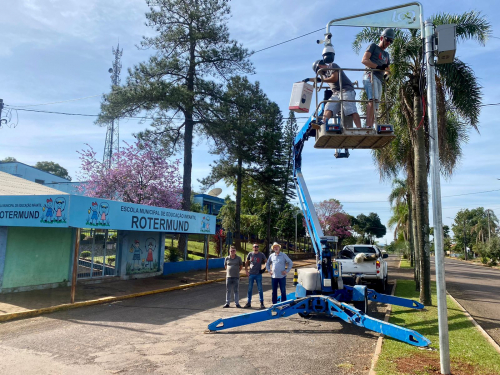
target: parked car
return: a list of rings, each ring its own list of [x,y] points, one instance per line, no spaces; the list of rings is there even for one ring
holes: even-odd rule
[[[341,265],[342,274],[345,284],[376,283],[376,289],[380,292],[385,292],[387,286],[388,274],[387,262],[384,259],[388,257],[387,253],[383,254],[379,248],[375,245],[347,245],[342,250],[336,259]]]

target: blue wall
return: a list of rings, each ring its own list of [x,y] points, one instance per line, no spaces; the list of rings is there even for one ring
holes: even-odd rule
[[[177,273],[199,270],[204,270],[206,267],[206,259],[191,261],[172,262],[168,262],[164,263],[163,270],[163,275],[167,275]],[[224,267],[224,258],[218,258],[214,259],[209,259],[209,269],[220,268]]]

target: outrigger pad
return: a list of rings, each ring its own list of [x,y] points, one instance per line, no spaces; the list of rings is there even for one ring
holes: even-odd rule
[[[334,149],[378,149],[382,148],[391,142],[395,137],[394,132],[385,132],[378,135],[376,129],[364,128],[344,128],[341,134],[326,131],[325,126],[321,126],[321,129],[316,131],[316,135],[315,148]]]

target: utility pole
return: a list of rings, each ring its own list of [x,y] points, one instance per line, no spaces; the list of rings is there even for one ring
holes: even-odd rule
[[[104,151],[103,161],[108,169],[113,165],[113,154],[119,151],[119,124],[118,119],[112,119],[107,128]],[[111,75],[112,87],[114,87],[120,84],[120,74],[122,66],[121,62],[121,58],[123,50],[122,48],[120,51],[119,42],[117,48],[112,48],[112,52],[114,56],[113,67],[107,71],[113,75]]]
[[[4,106],[3,99],[0,99],[0,128],[2,124],[2,122],[5,120],[2,120],[2,110]],[[6,120],[5,121],[6,123]]]
[[[490,211],[488,208],[487,212],[488,218],[488,241],[492,240],[491,239],[490,221]]]
[[[467,254],[466,237],[466,221],[464,216],[463,223],[463,228],[464,246],[464,256],[465,260],[468,260]]]
[[[294,250],[295,248],[295,253],[297,253],[297,220],[298,210],[296,207],[295,212],[295,245]]]

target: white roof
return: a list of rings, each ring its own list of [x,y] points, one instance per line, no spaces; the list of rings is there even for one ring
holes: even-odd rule
[[[0,195],[62,195],[60,194],[69,195],[66,193],[31,181],[21,178],[17,177],[7,173],[0,171]]]

